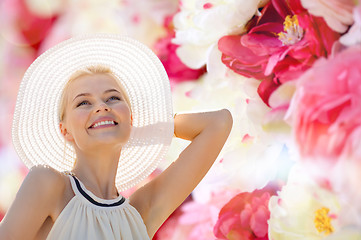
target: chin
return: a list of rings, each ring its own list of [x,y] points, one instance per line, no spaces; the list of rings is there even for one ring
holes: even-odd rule
[[[99,141],[97,141],[99,145],[103,145],[101,144],[108,145],[118,145],[122,147],[123,146],[129,141],[129,137],[123,137],[121,138],[111,138],[103,139],[99,139]]]

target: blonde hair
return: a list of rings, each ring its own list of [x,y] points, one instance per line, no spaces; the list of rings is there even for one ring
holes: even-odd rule
[[[129,97],[123,86],[121,84],[118,79],[115,75],[111,70],[110,68],[102,65],[98,65],[94,66],[90,66],[83,69],[81,69],[77,71],[71,75],[63,90],[61,95],[59,112],[58,114],[60,122],[64,120],[65,116],[65,110],[67,103],[67,91],[71,83],[77,79],[83,76],[89,75],[100,74],[107,74],[114,78],[117,82],[121,90],[130,109],[131,114],[132,113],[131,104],[130,105]]]

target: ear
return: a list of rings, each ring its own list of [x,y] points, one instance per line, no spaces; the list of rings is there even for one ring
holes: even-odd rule
[[[61,133],[64,137],[64,139],[70,142],[72,142],[74,139],[71,134],[70,131],[69,133],[64,123],[62,121],[61,123],[60,121],[59,126]]]

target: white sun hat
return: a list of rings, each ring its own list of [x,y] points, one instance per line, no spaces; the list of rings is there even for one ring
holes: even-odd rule
[[[74,149],[70,144],[66,144],[66,149],[64,154],[65,141],[59,129],[59,110],[62,91],[70,76],[78,70],[91,66],[102,65],[110,68],[128,94],[132,110],[133,124],[129,140],[123,147],[120,156],[116,178],[116,184],[119,191],[123,191],[132,187],[150,175],[167,153],[173,137],[174,125],[171,92],[169,80],[164,68],[157,56],[145,45],[129,37],[110,34],[93,34],[73,38],[65,41],[51,48],[38,57],[27,70],[20,85],[12,125],[12,138],[14,147],[20,158],[29,169],[35,165],[47,165],[59,171],[71,171],[76,157]]]

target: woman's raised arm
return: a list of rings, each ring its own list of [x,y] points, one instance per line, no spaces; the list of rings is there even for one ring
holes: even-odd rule
[[[148,230],[148,234],[152,236],[171,213],[179,206],[198,184],[208,171],[218,156],[226,141],[232,128],[233,120],[230,111],[226,109],[217,111],[196,113],[180,114],[176,115],[175,120],[175,135],[180,138],[192,141],[183,151],[175,162],[170,165],[167,169],[156,178],[133,194],[130,199],[131,204],[136,207],[141,214]]]
[[[58,202],[60,198],[59,189],[65,186],[64,182],[59,172],[57,172],[53,169],[41,166],[38,166],[31,168],[28,174],[24,180],[12,204],[6,214],[0,225],[0,240],[34,239],[37,233],[48,216],[50,216],[51,212]]]

